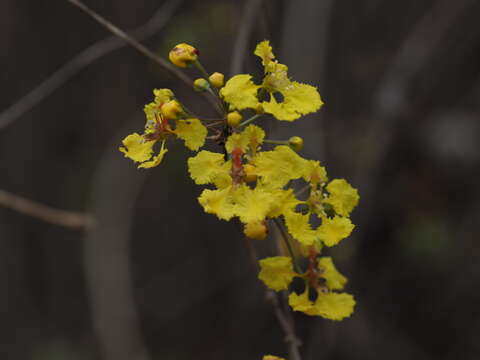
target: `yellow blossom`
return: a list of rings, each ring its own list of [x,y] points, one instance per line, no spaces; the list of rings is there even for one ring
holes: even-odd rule
[[[226,149],[228,153],[232,153],[234,149],[241,149],[243,153],[244,152],[246,151],[249,141],[249,139],[241,133],[235,133],[228,137],[225,145],[225,149]]]
[[[270,46],[269,41],[265,40],[265,41],[260,42],[256,47],[254,54],[258,56],[262,59],[262,65],[267,66],[275,57],[272,51],[272,47]]]
[[[170,100],[162,105],[160,109],[161,112],[164,117],[168,119],[177,119],[183,112],[183,110],[179,102],[175,100]]]
[[[272,355],[265,355],[262,360],[286,360],[283,358]]]
[[[235,76],[228,80],[224,87],[220,90],[220,94],[229,105],[231,110],[242,110],[247,108],[251,108],[255,109],[259,103],[257,97],[257,93],[259,86],[254,84],[251,80],[252,76],[247,74],[241,74]]]
[[[359,199],[358,191],[349,184],[346,180],[342,179],[334,179],[328,184],[326,188],[331,195],[324,201],[327,203],[331,204],[337,214],[344,216],[348,216],[350,213],[358,203]]]
[[[183,68],[188,66],[198,59],[198,50],[191,45],[184,43],[182,43],[177,45],[170,51],[169,56],[170,61],[175,65]]]
[[[156,166],[160,163],[163,158],[164,154],[168,151],[164,147],[164,141],[162,144],[159,154],[152,159],[153,153],[153,147],[157,141],[155,140],[148,141],[141,135],[134,133],[127,136],[121,143],[125,146],[118,149],[124,153],[125,157],[129,158],[135,162],[140,162],[139,168],[148,168]]]
[[[313,184],[316,184],[327,181],[327,173],[325,168],[321,166],[319,161],[309,160],[308,160],[305,165],[303,177],[305,181],[309,182]]]
[[[235,203],[235,210],[236,214],[243,223],[247,223],[264,220],[271,208],[275,199],[272,196],[269,191],[261,187],[257,187],[253,189],[244,184],[241,185],[232,192],[232,197]]]
[[[273,186],[282,187],[287,184],[291,180],[302,177],[306,161],[297,154],[288,146],[281,145],[276,147],[273,151],[269,151],[261,152],[256,156],[255,163],[257,167],[257,175],[263,177],[263,180]]]
[[[331,292],[327,293],[320,293],[317,298],[314,305],[315,309],[315,315],[319,315],[325,318],[332,320],[341,320],[345,318],[350,316],[353,312],[355,304],[355,301],[352,295],[345,293],[338,293]]]
[[[290,257],[280,256],[271,257],[260,260],[259,262],[261,270],[258,276],[260,280],[264,282],[266,286],[276,291],[284,290],[288,288],[292,280],[297,274],[293,270],[292,260]]]
[[[294,292],[292,292],[289,296],[288,301],[293,310],[296,311],[302,312],[309,315],[316,315],[316,312],[313,303],[309,298],[308,293],[308,289],[306,289],[305,292],[300,295],[299,295]]]
[[[303,202],[298,200],[295,196],[293,189],[289,189],[285,190],[281,189],[272,189],[270,192],[275,199],[269,212],[267,217],[274,218],[283,215],[291,214],[294,209],[295,211],[295,207]]]
[[[235,148],[240,148],[243,152],[247,151],[248,146],[254,155],[258,148],[263,142],[265,136],[265,132],[259,127],[255,125],[248,125],[242,132],[233,134],[228,138],[225,146],[227,151],[227,152],[231,153]]]
[[[223,154],[202,150],[195,156],[188,159],[188,169],[191,177],[195,182],[195,183],[200,185],[203,184],[213,183],[216,178],[224,176],[229,174],[229,170],[224,167],[225,162]]]
[[[204,145],[206,136],[208,131],[205,126],[201,123],[199,119],[193,118],[177,121],[176,129],[173,131],[177,137],[182,138],[185,142],[185,146],[191,150],[196,151]]]
[[[323,218],[321,226],[317,230],[318,237],[322,240],[324,244],[330,247],[336,245],[343,239],[350,235],[355,226],[351,223],[350,219],[341,217],[340,216],[336,216],[332,218]]]
[[[321,271],[320,276],[326,280],[327,287],[331,290],[342,290],[347,282],[347,278],[338,272],[334,265],[331,257],[321,257],[318,262],[318,269]]]
[[[302,244],[306,246],[313,245],[316,241],[318,237],[317,232],[311,228],[309,221],[310,214],[305,215],[298,213],[292,212],[285,214],[285,220],[289,233],[298,241]]]
[[[198,199],[200,204],[204,207],[205,212],[217,215],[218,218],[229,221],[235,214],[234,207],[230,194],[231,187],[224,188],[226,189],[213,190],[205,189],[202,193]]]

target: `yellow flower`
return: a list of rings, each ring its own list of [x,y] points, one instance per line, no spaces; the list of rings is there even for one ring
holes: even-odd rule
[[[272,51],[272,47],[270,46],[269,41],[265,40],[265,41],[260,42],[256,47],[254,54],[258,56],[262,59],[262,65],[267,66],[275,57]]]
[[[320,293],[317,298],[314,305],[315,309],[315,314],[331,320],[341,320],[345,318],[350,316],[353,312],[355,304],[355,301],[352,295],[345,293],[336,293],[331,292],[327,293]]]
[[[317,232],[311,228],[309,221],[310,214],[303,215],[299,213],[290,212],[290,213],[285,214],[285,220],[289,233],[298,241],[303,245],[308,246],[313,245],[316,241],[318,237]]]
[[[169,56],[170,61],[175,65],[183,68],[188,66],[198,59],[198,50],[192,46],[185,43],[182,43],[177,45],[170,51]]]
[[[164,148],[165,141],[162,142],[161,148],[159,154],[152,159],[153,153],[153,147],[158,140],[154,140],[148,141],[141,135],[137,133],[133,133],[124,138],[122,142],[124,146],[119,148],[120,151],[124,153],[125,157],[129,158],[135,162],[140,162],[139,168],[149,168],[158,165],[162,160],[164,155],[168,150]]]
[[[275,57],[270,46],[268,41],[263,41],[257,45],[254,54],[260,57],[266,74],[262,86],[266,90],[270,93],[270,101],[264,101],[262,104],[264,111],[271,114],[279,120],[293,121],[297,119],[301,116],[319,110],[323,103],[318,92],[315,87],[290,80],[288,76],[288,67],[273,60]],[[278,102],[274,95],[275,93],[280,93],[284,101]]]
[[[350,219],[337,216],[331,218],[323,218],[321,226],[317,230],[318,237],[322,240],[324,244],[330,247],[336,245],[343,239],[350,235],[355,226],[351,223]]]
[[[199,119],[191,118],[192,119],[181,120],[177,121],[176,129],[172,132],[177,136],[185,141],[185,146],[191,150],[196,151],[204,145],[206,136],[208,132],[205,126],[201,123]]]
[[[257,168],[257,175],[263,177],[264,182],[276,187],[282,187],[288,183],[291,180],[300,178],[303,174],[306,161],[287,146],[282,145],[277,147],[272,151],[267,151],[258,153],[255,159],[255,164]]]
[[[348,216],[354,208],[358,203],[359,199],[358,191],[349,184],[346,180],[342,179],[334,179],[328,184],[326,188],[331,195],[324,201],[327,203],[331,204],[337,214],[344,216]]]
[[[221,88],[224,84],[224,74],[217,72],[215,72],[209,76],[209,81],[212,85],[213,86],[217,88]]]
[[[195,156],[188,159],[188,169],[191,177],[198,185],[212,183],[218,178],[221,177],[229,176],[229,169],[225,167],[225,163],[223,154],[202,150]]]
[[[285,190],[281,189],[273,189],[270,191],[275,200],[273,203],[269,213],[268,212],[268,217],[273,218],[283,215],[290,214],[295,208],[295,207],[303,202],[298,200],[295,196],[293,189],[289,189]]]
[[[198,199],[200,204],[202,205],[206,213],[215,214],[218,218],[229,221],[235,214],[235,208],[230,193],[231,187],[226,188],[217,190],[213,190],[205,189],[202,193]]]
[[[220,94],[229,105],[231,110],[242,110],[247,108],[251,108],[255,109],[259,103],[257,97],[257,93],[259,86],[254,84],[251,80],[252,76],[247,74],[241,74],[235,76],[228,80],[224,87],[220,90]]]
[[[336,293],[332,292],[326,293],[319,293],[315,302],[310,301],[308,295],[308,289],[303,294],[299,295],[295,293],[291,293],[289,297],[289,303],[294,311],[299,311],[312,316],[320,316],[332,320],[341,320],[346,317],[349,317],[353,312],[355,301],[351,295],[346,293]]]
[[[232,135],[228,138],[225,146],[226,150],[230,153],[236,148],[241,148],[242,152],[246,152],[248,146],[254,155],[261,144],[262,144],[265,137],[265,132],[259,127],[255,125],[249,125],[240,133],[236,133]]]
[[[161,105],[160,110],[163,116],[168,119],[177,119],[183,112],[183,110],[179,102],[175,100],[171,100]]]
[[[163,104],[173,99],[174,95],[170,89],[154,89],[153,91],[154,97],[154,101],[150,103],[145,105],[144,110],[147,120],[147,125],[153,125],[156,119],[156,115],[160,114],[160,109]]]
[[[311,184],[316,184],[327,181],[327,173],[325,168],[321,166],[319,161],[309,160],[306,163],[304,170],[303,178],[308,182],[313,183]]]
[[[269,355],[265,355],[263,358],[263,360],[285,360],[284,358],[276,357],[278,356]]]
[[[320,276],[326,280],[326,286],[331,290],[342,290],[347,282],[347,278],[338,272],[334,265],[331,257],[321,257],[318,262],[318,268],[321,272]]]
[[[243,223],[249,223],[264,220],[273,205],[275,199],[268,190],[261,187],[257,187],[253,189],[244,184],[233,190],[232,195],[233,200],[235,203],[235,213]]]
[[[271,257],[260,260],[259,262],[261,270],[258,276],[258,278],[264,282],[266,286],[276,291],[286,290],[290,284],[292,280],[297,274],[293,270],[292,260],[290,257],[280,256]]]

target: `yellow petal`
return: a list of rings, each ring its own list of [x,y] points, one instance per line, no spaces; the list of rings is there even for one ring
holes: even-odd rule
[[[273,218],[290,213],[295,210],[295,207],[302,202],[298,200],[295,196],[293,189],[284,190],[282,189],[272,189],[271,192],[274,198],[272,206],[269,213],[268,212],[268,217]]]
[[[352,295],[345,293],[336,293],[331,292],[327,293],[320,293],[317,298],[314,305],[316,314],[328,319],[333,320],[341,320],[345,318],[350,316],[353,312],[355,304],[355,301]]]
[[[278,146],[272,151],[259,152],[254,162],[257,168],[257,175],[263,177],[264,182],[274,187],[282,187],[288,183],[291,180],[300,178],[303,174],[306,161],[302,158],[289,147],[281,145],[283,146]]]
[[[347,282],[347,278],[338,272],[334,265],[331,257],[320,257],[318,264],[318,268],[321,272],[320,276],[326,280],[327,287],[331,290],[342,290]]]
[[[269,41],[265,40],[265,41],[260,42],[256,47],[254,54],[262,59],[262,65],[266,66],[266,65],[272,61],[275,57],[272,51],[272,47],[270,46]]]
[[[245,152],[247,148],[248,144],[248,138],[247,138],[240,133],[235,133],[231,135],[230,135],[227,140],[225,146],[226,149],[228,153],[232,153],[234,149],[238,148],[242,150],[242,152]]]
[[[330,247],[336,245],[343,239],[350,235],[355,226],[351,223],[350,219],[337,216],[333,218],[324,218],[320,227],[317,229],[318,237],[322,240],[324,244]]]
[[[230,193],[231,188],[224,188],[226,189],[214,190],[205,189],[202,193],[198,199],[200,204],[203,206],[205,212],[217,215],[218,218],[229,221],[235,214],[234,209],[234,205],[231,198]]]
[[[250,188],[244,184],[232,191],[232,197],[235,204],[235,213],[244,224],[264,220],[271,208],[275,199],[272,196],[269,192],[260,187],[257,187],[253,189]]]
[[[261,270],[258,276],[260,280],[264,282],[266,286],[276,291],[284,290],[288,288],[292,280],[297,274],[293,270],[293,266],[291,257],[279,256],[275,257],[271,257],[260,260],[259,262]]]
[[[202,150],[195,156],[188,159],[188,167],[191,178],[195,181],[196,184],[206,184],[214,182],[217,177],[225,175],[225,173],[228,174],[228,170],[224,166],[225,163],[223,154]]]
[[[305,290],[304,294],[298,295],[294,292],[292,292],[289,296],[288,301],[293,310],[296,311],[302,312],[309,315],[316,315],[315,310],[313,303],[309,299],[308,294],[308,290]]]
[[[346,180],[342,179],[334,179],[328,184],[326,188],[331,195],[324,201],[327,203],[331,204],[337,214],[344,216],[348,216],[358,203],[359,199],[358,191],[349,184]]]
[[[316,184],[327,181],[327,173],[325,168],[321,166],[319,161],[309,160],[306,164],[304,170],[303,178],[308,182]]]
[[[133,133],[124,138],[122,142],[124,146],[118,149],[125,154],[125,156],[136,162],[142,162],[148,160],[152,157],[153,151],[153,147],[157,140],[146,141],[144,137],[137,133]]]
[[[173,94],[172,90],[168,89],[154,89],[153,92],[155,98],[154,99],[155,103],[160,104],[165,103],[169,101],[174,98],[174,94]]]
[[[306,246],[313,245],[316,241],[318,237],[317,232],[311,228],[309,221],[310,214],[305,215],[298,213],[290,212],[285,215],[285,221],[289,232],[292,236],[294,238],[302,244]]]
[[[192,118],[190,119],[182,120],[178,120],[176,128],[174,132],[177,136],[185,141],[185,146],[191,150],[196,151],[204,145],[206,136],[208,132],[206,128],[199,119]]]
[[[253,83],[251,79],[251,75],[245,74],[241,74],[235,76],[228,80],[224,87],[219,91],[224,100],[230,105],[230,109],[233,110],[237,109],[240,110],[248,108],[256,108],[259,103],[257,97],[258,86]]]
[[[323,103],[317,90],[315,87],[309,85],[296,82],[290,82],[289,84],[279,91],[280,91],[284,98],[282,102],[278,103],[275,98],[271,95],[269,102],[262,102],[262,104],[264,111],[271,114],[279,120],[293,121],[301,117],[299,116],[318,111]]]
[[[159,154],[152,159],[152,160],[144,162],[137,167],[142,168],[151,168],[159,165],[163,159],[164,155],[169,151],[164,147],[165,145],[165,141],[163,141],[161,147]]]

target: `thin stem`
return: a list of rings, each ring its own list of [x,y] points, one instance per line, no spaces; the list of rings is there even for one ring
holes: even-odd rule
[[[77,212],[62,210],[54,208],[10,193],[0,189],[0,205],[16,211],[39,219],[53,224],[75,229],[83,229],[91,227],[94,223],[93,218],[88,214]]]
[[[293,264],[296,272],[300,274],[303,273],[298,265],[291,246],[288,235],[280,222],[277,218],[273,218],[273,222],[275,223],[281,234],[290,255],[293,261]]]
[[[45,80],[35,87],[28,93],[0,113],[0,129],[9,125],[40,103],[83,69],[97,60],[110,53],[127,45],[127,44],[116,36],[110,36],[97,42],[82,50],[59,68]],[[147,22],[139,27],[132,30],[131,35],[138,40],[144,40],[153,35],[163,28],[168,22],[183,0],[170,0],[162,5]]]
[[[143,45],[116,26],[101,16],[82,2],[79,0],[66,0],[79,8],[104,27],[136,49],[144,55],[158,64],[189,86],[191,86],[192,82],[189,77],[177,69],[167,61],[161,57],[158,56]]]
[[[247,125],[259,118],[262,114],[257,114],[239,124],[239,128],[241,126],[243,126]]]
[[[266,143],[282,145],[288,145],[289,142],[287,141],[278,140],[274,140],[264,139],[263,142]]]

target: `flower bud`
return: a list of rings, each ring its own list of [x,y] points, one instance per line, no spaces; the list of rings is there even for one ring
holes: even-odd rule
[[[185,43],[182,43],[177,45],[170,51],[169,56],[170,61],[176,66],[184,68],[190,65],[197,60],[199,53],[197,49],[192,46]]]
[[[264,109],[262,105],[260,104],[259,103],[255,109],[256,113],[258,114],[262,114],[264,113]]]
[[[209,80],[213,87],[219,88],[223,87],[224,83],[224,74],[217,72],[215,72],[209,76]]]
[[[240,123],[243,117],[242,116],[239,112],[235,111],[227,114],[227,122],[229,126],[235,127],[239,126]]]
[[[253,182],[257,180],[256,167],[250,164],[246,164],[243,166],[244,174],[244,180],[247,182]]]
[[[163,116],[168,119],[177,119],[179,115],[183,113],[183,110],[180,104],[176,100],[172,100],[163,104],[160,109]]]
[[[193,86],[194,90],[199,92],[203,92],[207,90],[210,86],[210,85],[206,80],[202,78],[199,78],[194,81]]]
[[[297,136],[292,136],[288,141],[289,146],[295,151],[298,152],[302,150],[304,143],[303,139],[302,138]]]
[[[267,234],[268,231],[264,221],[261,221],[257,222],[247,223],[244,227],[244,234],[249,238],[256,240],[263,240],[266,238]]]

